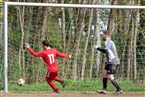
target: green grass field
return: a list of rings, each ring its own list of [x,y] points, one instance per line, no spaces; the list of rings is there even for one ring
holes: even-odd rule
[[[66,83],[66,87],[63,89],[59,83],[55,82],[55,83],[59,89],[59,91],[64,92],[96,92],[96,91],[101,89],[102,87],[102,82],[99,80],[94,80],[76,81],[76,82],[71,80],[67,80]],[[45,82],[43,83],[35,84],[31,84],[27,85],[27,84],[23,86],[19,86],[16,84],[9,84],[9,92],[25,93],[46,92],[51,92],[52,90],[49,85]],[[130,81],[119,81],[119,83],[124,92],[144,92],[144,88],[145,86],[136,84]],[[108,90],[109,92],[113,92],[117,91],[115,89],[109,81],[108,86]]]

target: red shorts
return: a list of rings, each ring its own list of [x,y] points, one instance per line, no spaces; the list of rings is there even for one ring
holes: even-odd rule
[[[58,73],[56,72],[50,72],[48,71],[46,75],[46,79],[47,81],[51,81],[55,79],[57,77]]]

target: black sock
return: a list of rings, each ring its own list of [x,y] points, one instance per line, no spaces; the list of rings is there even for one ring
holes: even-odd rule
[[[111,83],[116,87],[117,91],[120,91],[121,89],[116,80],[111,80]]]
[[[103,90],[107,90],[107,84],[108,78],[103,78]]]

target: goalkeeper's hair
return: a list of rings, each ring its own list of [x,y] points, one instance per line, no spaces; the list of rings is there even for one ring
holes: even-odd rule
[[[104,31],[103,34],[108,35],[109,35],[109,31]]]
[[[108,31],[104,31],[103,34],[108,36],[112,36],[109,34],[112,34]]]
[[[42,44],[45,46],[50,47],[50,42],[49,44],[48,40],[44,40],[43,42],[42,40]]]

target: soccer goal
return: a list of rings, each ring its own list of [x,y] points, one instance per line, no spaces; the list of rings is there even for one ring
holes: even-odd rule
[[[36,51],[42,51],[41,42],[46,39],[51,43],[52,47],[62,52],[67,53],[72,55],[72,59],[68,60],[62,59],[58,59],[57,63],[59,66],[59,75],[62,79],[81,80],[95,80],[101,78],[101,73],[103,69],[104,59],[103,55],[95,50],[94,49],[94,45],[97,44],[103,47],[100,36],[101,32],[108,29],[111,33],[112,37],[117,47],[118,55],[121,60],[117,76],[120,81],[127,80],[136,81],[137,84],[142,84],[144,81],[144,72],[145,62],[144,60],[145,56],[144,47],[145,49],[144,43],[145,25],[144,27],[145,16],[144,12],[145,6],[134,6],[138,4],[134,2],[129,6],[123,5],[100,5],[96,2],[90,2],[90,4],[65,4],[43,3],[37,3],[15,2],[4,2],[4,18],[3,22],[4,30],[4,45],[2,49],[4,53],[4,59],[0,64],[4,64],[4,91],[8,93],[8,82],[10,86],[12,84],[17,85],[17,81],[21,78],[25,79],[25,84],[38,83],[45,82],[46,67],[42,59],[35,57],[31,56],[28,52],[25,47],[25,43],[29,42],[30,46]],[[0,53],[1,57],[3,54]]]

